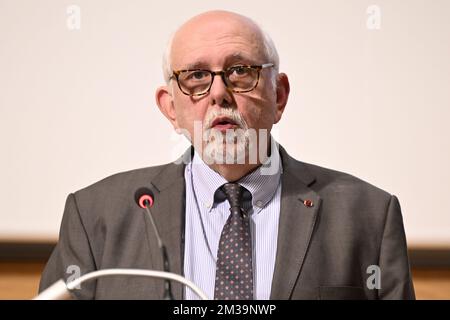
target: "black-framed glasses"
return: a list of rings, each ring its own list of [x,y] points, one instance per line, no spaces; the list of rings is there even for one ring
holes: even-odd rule
[[[213,71],[201,69],[182,70],[174,71],[172,75],[169,79],[175,78],[182,93],[191,96],[199,96],[209,93],[216,75],[220,75],[226,87],[236,93],[242,93],[251,91],[257,87],[260,76],[260,71],[265,68],[274,67],[273,62],[260,65],[236,65],[221,71]]]

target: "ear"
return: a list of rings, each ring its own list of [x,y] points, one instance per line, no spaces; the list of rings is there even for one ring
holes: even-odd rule
[[[281,73],[277,75],[276,88],[276,104],[277,108],[275,112],[276,112],[275,123],[279,122],[283,113],[288,100],[289,95],[290,91],[290,86],[288,77],[285,73]]]
[[[156,92],[155,96],[156,102],[160,110],[164,115],[171,123],[174,128],[174,129],[178,129],[178,125],[176,115],[173,99],[172,95],[168,86],[162,86],[157,89]]]

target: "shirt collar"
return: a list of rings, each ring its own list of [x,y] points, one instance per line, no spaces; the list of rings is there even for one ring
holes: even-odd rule
[[[259,167],[236,182],[248,190],[252,195],[252,204],[255,213],[259,213],[274,196],[279,185],[282,169],[278,148],[271,148],[277,152],[272,152],[271,159],[272,163],[279,164],[279,170],[274,170],[273,174],[262,174],[264,165]],[[193,185],[194,190],[200,205],[205,205],[210,212],[214,206],[214,195],[217,189],[228,181],[218,173],[209,167],[202,159],[196,150],[191,163],[191,169]]]

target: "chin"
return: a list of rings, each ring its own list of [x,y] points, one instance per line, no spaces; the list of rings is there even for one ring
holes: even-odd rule
[[[226,134],[221,132],[222,131],[212,129],[209,136],[206,144],[203,150],[203,159],[209,164],[245,164],[246,157],[248,153],[249,140],[246,134],[236,136],[236,135],[230,137],[229,141],[226,141]]]

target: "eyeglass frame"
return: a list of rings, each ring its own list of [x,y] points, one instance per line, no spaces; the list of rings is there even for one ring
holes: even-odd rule
[[[176,79],[179,88],[182,93],[188,96],[201,96],[205,95],[209,93],[214,81],[216,75],[220,75],[222,80],[226,87],[235,93],[244,93],[249,92],[255,89],[259,83],[261,70],[267,68],[276,66],[274,63],[266,63],[261,65],[238,65],[232,66],[224,70],[217,71],[213,71],[204,69],[185,69],[173,71],[172,75],[170,76],[169,80]],[[255,85],[251,89],[247,90],[240,91],[236,91],[228,86],[225,77],[226,72],[233,68],[237,68],[238,67],[245,67],[255,69],[257,70],[257,77]],[[203,93],[191,94],[184,92],[180,85],[179,76],[182,73],[187,72],[191,72],[193,71],[202,71],[210,73],[212,77],[210,84],[207,90]]]

